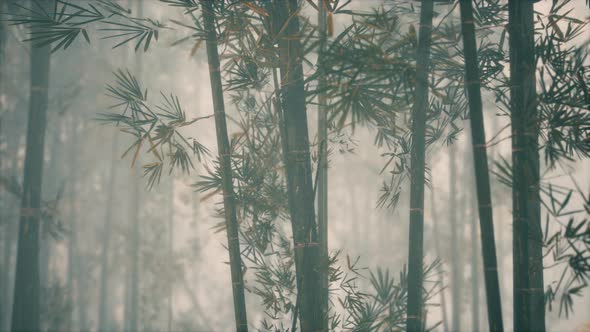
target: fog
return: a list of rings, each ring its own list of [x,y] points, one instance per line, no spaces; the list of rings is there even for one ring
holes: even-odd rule
[[[527,68],[525,46],[510,44],[508,1],[474,0],[475,30],[481,90],[485,142],[473,142],[473,101],[465,92],[474,82],[464,78],[468,54],[464,51],[460,6],[469,1],[435,1],[431,25],[419,23],[430,0],[274,1],[111,0],[1,2],[0,41],[0,331],[248,331],[466,331],[488,331],[499,324],[512,331],[589,331],[590,161],[590,74],[588,54],[590,10],[585,0],[535,2],[534,69]],[[518,92],[518,77],[532,73],[532,95]],[[474,162],[474,151],[483,147],[489,169],[484,175]],[[510,0],[521,15],[513,24],[526,30],[526,5]],[[478,211],[493,215],[493,235],[482,230],[486,219]],[[417,135],[412,123],[421,109],[425,129]],[[519,136],[515,118],[536,123]],[[421,223],[412,231],[424,237],[417,243],[410,233],[410,216]],[[515,314],[515,294],[531,303]],[[408,301],[418,303],[418,318],[408,313]],[[501,303],[501,322],[487,317]],[[420,61],[420,46],[429,51],[425,68]],[[526,253],[512,249],[524,237]],[[485,295],[496,291],[501,295],[496,304]],[[482,238],[494,245],[496,250],[482,249]],[[530,197],[522,204],[518,183]],[[482,201],[488,184],[491,203]],[[499,280],[497,289],[484,273]],[[411,261],[414,252],[425,259]],[[513,267],[529,269],[513,274]],[[421,140],[424,163],[419,158]]]

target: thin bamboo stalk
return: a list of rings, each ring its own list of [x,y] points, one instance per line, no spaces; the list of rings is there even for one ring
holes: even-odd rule
[[[115,135],[112,145],[111,152],[112,157],[110,170],[109,171],[109,177],[106,209],[105,220],[102,237],[101,263],[100,268],[100,279],[98,323],[98,331],[106,331],[109,318],[110,320],[108,309],[109,281],[109,268],[110,244],[112,233],[113,210],[116,180],[116,157],[118,142],[118,135]]]
[[[130,233],[130,253],[129,297],[128,325],[131,332],[136,332],[140,330],[140,276],[140,263],[141,257],[140,252],[141,240],[140,211],[142,203],[142,193],[140,179],[141,170],[138,161],[133,167],[131,171],[131,186],[130,222],[131,226]],[[143,58],[141,54],[136,51],[134,62],[136,74],[140,79],[143,71]],[[143,1],[138,1],[136,7],[138,17],[142,18],[145,4]],[[134,49],[129,48],[130,51]]]
[[[243,332],[248,330],[244,290],[244,286],[239,239],[239,226],[237,220],[236,204],[233,186],[231,163],[231,153],[228,136],[224,103],[223,88],[220,67],[215,21],[214,6],[213,1],[202,1],[204,25],[206,32],[206,45],[215,118],[216,134],[221,172],[224,208],[230,263],[233,297],[236,331]]]
[[[323,330],[328,330],[329,301],[329,264],[328,229],[328,142],[327,99],[325,93],[322,92],[318,97],[318,178],[317,193],[318,215],[318,229],[320,245],[321,273],[321,285],[322,291],[321,306],[323,318]],[[318,71],[322,74],[324,66],[322,53],[325,52],[327,39],[327,5],[326,0],[319,0],[319,7],[318,19],[319,29],[319,42]],[[326,80],[324,75],[320,74],[318,81],[318,88],[321,92],[326,85]]]
[[[463,286],[461,282],[462,268],[462,258],[459,250],[461,238],[459,230],[457,211],[457,190],[456,186],[457,178],[457,167],[455,162],[456,158],[456,142],[448,146],[449,152],[449,191],[448,220],[451,232],[450,246],[451,256],[450,265],[451,263],[451,317],[451,331],[460,331],[461,327],[462,307],[461,309],[462,299],[462,290]]]
[[[439,288],[440,288],[440,303],[442,315],[442,324],[444,332],[449,332],[449,327],[448,323],[447,310],[444,282],[444,274],[441,253],[442,253],[440,241],[440,233],[438,225],[436,203],[434,190],[434,186],[432,186],[430,192],[431,213],[432,217],[433,229],[433,236],[435,244],[435,251],[438,258],[441,259],[441,264],[439,264],[437,268]]]

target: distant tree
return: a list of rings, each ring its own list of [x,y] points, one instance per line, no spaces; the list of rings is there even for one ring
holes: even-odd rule
[[[104,226],[102,232],[102,246],[100,256],[99,296],[98,309],[98,331],[105,331],[110,321],[110,312],[108,304],[109,292],[109,280],[110,276],[109,263],[109,259],[111,252],[112,225],[114,217],[113,214],[116,193],[115,189],[116,183],[116,156],[118,144],[118,136],[114,135],[112,147],[112,155],[111,166],[108,173],[107,194],[107,200]]]
[[[142,237],[141,222],[139,214],[141,209],[142,196],[141,185],[139,178],[140,174],[140,168],[139,164],[135,164],[136,158],[132,164],[131,181],[131,191],[130,196],[132,201],[130,208],[130,224],[129,263],[130,267],[129,282],[129,310],[128,327],[131,332],[136,332],[140,330],[140,279],[141,241]],[[144,70],[143,65],[143,59],[141,53],[136,52],[134,61],[135,70],[137,75],[141,75]],[[138,1],[135,8],[139,19],[143,19],[144,5],[144,1]]]
[[[448,221],[451,233],[450,241],[451,289],[451,323],[451,331],[461,331],[462,295],[462,290],[461,283],[463,272],[463,268],[462,255],[459,250],[462,238],[459,234],[459,219],[457,199],[457,168],[456,159],[458,159],[456,142],[448,146],[449,168],[449,184]]]

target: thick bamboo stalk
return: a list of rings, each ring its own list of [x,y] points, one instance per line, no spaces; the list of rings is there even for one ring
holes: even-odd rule
[[[472,4],[472,0],[461,0],[460,5],[464,49],[465,55],[465,78],[469,105],[471,129],[471,137],[474,160],[476,187],[480,225],[480,231],[486,293],[489,329],[493,331],[502,331],[503,327],[500,292],[495,243],[491,194],[486,145],[485,131],[477,53],[476,39]]]
[[[213,1],[202,1],[204,25],[206,32],[206,45],[215,118],[216,134],[222,180],[222,186],[225,217],[230,263],[236,331],[240,332],[248,330],[244,290],[244,286],[239,239],[239,227],[236,213],[236,200],[233,187],[231,163],[231,153],[228,136],[225,111],[222,80],[220,70],[220,63],[218,49]]]
[[[429,106],[429,100],[428,73],[430,61],[430,50],[432,38],[433,0],[421,0],[421,7],[420,22],[416,68],[416,84],[412,116],[412,126],[411,165],[410,178],[411,182],[410,195],[410,219],[408,265],[408,283],[407,328],[408,332],[417,332],[422,331],[424,324],[423,314],[424,310],[423,295],[423,253],[424,219],[425,141],[426,114]]]
[[[509,0],[509,7],[510,67],[511,79],[510,85],[511,95],[512,149],[513,222],[513,265],[514,331],[545,331],[543,287],[543,274],[539,192],[538,113],[536,105],[536,92],[534,30],[534,10],[532,1],[521,1]]]
[[[328,229],[328,145],[327,101],[326,94],[322,91],[318,97],[318,176],[317,193],[318,215],[318,229],[320,245],[322,302],[323,330],[328,330],[329,300],[329,264]],[[319,43],[318,71],[322,74],[324,69],[323,56],[322,52],[325,52],[327,39],[327,0],[319,0],[319,11],[318,20],[320,45]],[[326,80],[324,75],[320,74],[318,80],[318,88],[321,92],[326,85]]]
[[[16,271],[11,331],[38,331],[40,327],[40,297],[39,260],[39,234],[41,217],[42,176],[43,172],[46,123],[48,100],[48,94],[50,63],[50,45],[39,48],[31,49],[31,84],[25,156],[23,190],[19,223],[17,253]],[[37,3],[50,12],[53,8],[53,0],[44,0]]]
[[[300,42],[299,20],[298,15],[299,9],[297,0],[274,0],[276,22],[278,22],[277,31],[282,31],[278,39],[280,68],[282,107],[284,118],[284,136],[287,142],[283,145],[286,162],[287,189],[295,251],[296,270],[298,291],[298,304],[301,331],[320,331],[323,326],[322,322],[323,314],[321,307],[321,294],[319,245],[316,225],[310,152],[309,143],[302,59],[302,48]]]

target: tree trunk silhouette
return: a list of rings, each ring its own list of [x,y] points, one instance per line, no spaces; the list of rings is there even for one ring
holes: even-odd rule
[[[174,262],[174,188],[174,177],[170,177],[168,197],[166,201],[168,210],[167,212],[168,218],[168,253],[170,262]],[[170,279],[167,286],[168,288],[167,311],[167,331],[171,332],[173,323],[173,295],[174,289],[173,284]]]
[[[415,93],[412,111],[412,121],[411,132],[412,136],[410,182],[411,180],[410,197],[410,215],[408,263],[408,293],[406,329],[410,332],[420,332],[423,328],[423,320],[424,306],[422,293],[423,281],[423,254],[424,220],[425,148],[426,113],[429,106],[429,91],[428,82],[430,58],[430,49],[432,36],[433,0],[421,0],[420,25],[418,39],[416,70]]]
[[[449,168],[449,191],[448,220],[451,232],[450,246],[451,256],[450,254],[451,272],[451,302],[452,320],[451,331],[461,331],[462,291],[463,286],[461,283],[461,277],[463,270],[462,258],[459,249],[462,238],[462,231],[459,235],[459,229],[457,211],[457,190],[456,186],[457,178],[457,166],[455,162],[456,157],[456,142],[448,146]]]
[[[66,279],[67,295],[66,293],[67,302],[72,309],[69,314],[66,325],[68,330],[73,330],[74,317],[74,297],[76,290],[75,284],[76,280],[75,275],[76,271],[77,239],[77,229],[76,225],[79,211],[78,210],[79,200],[77,196],[78,191],[79,171],[79,147],[80,143],[77,128],[78,117],[73,115],[70,118],[70,138],[68,155],[70,176],[67,189],[67,200],[68,204],[67,215],[69,231],[67,242],[67,274]]]
[[[472,327],[472,331],[480,331],[480,288],[479,259],[477,235],[477,220],[478,216],[477,211],[477,203],[475,199],[470,199],[472,213],[470,217],[470,226],[471,248],[471,267],[472,289]]]
[[[206,45],[209,68],[210,80],[214,111],[217,143],[221,170],[224,211],[227,234],[233,296],[234,309],[236,330],[240,332],[248,330],[244,290],[244,286],[239,239],[239,225],[237,221],[236,200],[234,193],[231,163],[231,152],[229,142],[225,111],[222,80],[220,70],[220,64],[214,15],[213,1],[203,1],[203,13],[204,27],[206,31]]]
[[[481,240],[488,315],[488,323],[490,331],[503,331],[503,326],[500,291],[497,263],[491,194],[486,145],[485,131],[477,53],[475,25],[471,0],[461,0],[460,5],[465,62],[465,78],[469,109],[471,129],[471,139],[473,152],[476,190],[480,225],[480,234]]]
[[[23,191],[18,229],[18,237],[16,270],[11,331],[36,331],[40,329],[40,303],[39,292],[40,288],[39,269],[39,234],[41,218],[42,180],[48,96],[50,61],[50,45],[31,49],[30,98],[25,156]],[[52,11],[54,2],[51,0],[41,0],[37,3],[46,10]]]
[[[9,285],[8,280],[9,280],[11,241],[11,220],[8,200],[4,199],[0,202],[0,215],[1,221],[0,226],[3,232],[2,265],[2,272],[0,272],[0,330],[5,328],[7,317],[6,312],[8,307],[7,302]],[[4,22],[0,20],[0,95],[3,94],[4,81],[6,80],[4,68],[5,61],[6,31]],[[5,125],[6,121],[5,105],[0,100],[0,138],[9,137],[5,133],[7,126]],[[4,155],[0,155],[0,176],[7,176],[4,171],[8,163]],[[0,0],[0,12],[4,12],[4,1]],[[9,154],[10,152],[7,148]]]
[[[329,302],[329,258],[328,235],[328,146],[327,99],[325,93],[322,92],[318,97],[318,166],[317,193],[318,215],[318,230],[320,246],[320,250],[321,286],[322,290],[321,307],[323,317],[322,324],[323,322],[322,330],[328,330]],[[318,71],[322,73],[325,65],[323,62],[323,52],[325,52],[327,40],[327,0],[319,0],[319,7],[318,19],[319,31],[319,40]],[[320,74],[318,80],[318,90],[322,90],[326,85],[325,75]]]
[[[532,1],[521,1],[509,0],[509,4],[510,68],[511,78],[510,87],[511,95],[512,149],[513,223],[513,265],[514,331],[545,331],[543,287],[542,242],[540,219],[538,138],[539,132],[536,93],[534,30],[534,10]]]
[[[434,190],[434,185],[430,191],[430,195],[431,211],[433,227],[433,235],[434,240],[436,256],[441,260],[441,264],[439,264],[437,270],[439,287],[440,297],[440,304],[442,315],[442,324],[444,332],[449,332],[449,327],[448,323],[447,310],[444,282],[444,270],[443,270],[441,253],[442,253],[440,242],[440,236],[441,234],[438,225],[437,215],[438,216],[436,205]]]
[[[107,187],[108,193],[107,191],[106,213],[102,236],[102,246],[100,262],[100,277],[98,324],[98,331],[101,332],[106,330],[108,326],[110,318],[108,305],[109,293],[109,282],[110,274],[109,270],[110,242],[112,235],[113,210],[114,206],[114,198],[116,194],[115,188],[116,184],[116,167],[118,139],[118,134],[115,134],[113,139],[111,156],[112,154],[111,166],[108,174],[109,179]]]
[[[134,332],[139,331],[140,316],[140,272],[141,248],[140,250],[141,242],[140,211],[142,203],[142,194],[140,177],[142,173],[139,160],[133,167],[131,177],[132,181],[131,190],[131,196],[132,200],[130,222],[131,220],[130,255],[129,305],[129,331]],[[143,58],[140,52],[136,50],[134,64],[137,77],[141,78],[143,70]],[[145,1],[138,1],[136,6],[137,10],[137,16],[141,18],[143,15]]]
[[[61,130],[61,125],[56,124],[49,129],[48,133],[51,141],[47,144],[49,148],[49,162],[43,173],[49,180],[44,182],[43,191],[46,197],[54,197],[57,192],[59,186],[59,182],[62,177],[59,170],[59,162],[61,159],[61,146],[60,142]],[[41,222],[40,228],[40,255],[39,259],[40,263],[40,291],[42,295],[50,286],[49,273],[51,257],[52,241],[48,223]],[[56,116],[55,111],[48,110],[49,118],[47,122],[52,123],[51,116]],[[44,316],[44,311],[46,308],[40,307],[41,316]],[[43,322],[39,323],[43,326]]]
[[[77,286],[77,297],[78,321],[78,331],[89,331],[88,307],[89,305],[88,292],[89,286],[88,281],[90,276],[88,262],[88,256],[80,254],[80,249],[78,246],[78,253],[76,256],[77,262],[76,266],[77,266],[76,280]]]
[[[131,179],[131,193],[130,193],[132,202],[130,207],[131,211],[130,222],[131,220],[130,239],[130,257],[129,284],[129,316],[128,321],[129,327],[129,331],[136,332],[139,330],[139,272],[140,248],[140,237],[141,239],[139,213],[140,205],[140,182],[138,178],[140,176],[139,172],[139,168],[136,164],[132,170]]]
[[[301,331],[321,331],[323,324],[320,254],[317,228],[315,220],[315,209],[307,119],[302,60],[302,49],[299,36],[298,2],[294,0],[284,1],[278,0],[273,2],[274,6],[277,25],[277,31],[281,30],[281,34],[278,38],[282,105],[284,117],[284,136],[286,141],[283,145],[283,152],[286,162],[287,191],[295,251],[295,261],[298,292],[297,297],[297,308],[299,316]]]

